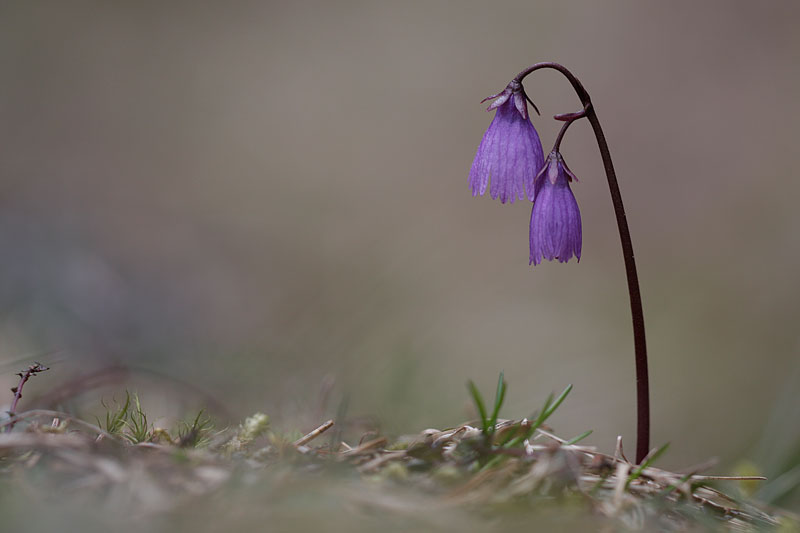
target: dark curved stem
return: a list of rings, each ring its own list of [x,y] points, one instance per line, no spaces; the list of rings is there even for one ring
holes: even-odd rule
[[[650,424],[649,383],[644,318],[640,291],[631,238],[623,203],[609,149],[598,118],[589,95],[579,80],[565,66],[551,62],[544,62],[533,65],[518,74],[514,80],[520,82],[529,74],[537,70],[547,68],[557,70],[568,79],[584,107],[584,113],[592,126],[602,158],[616,217],[622,248],[626,272],[632,317],[634,340],[637,394],[637,439],[636,462],[641,463],[649,451]],[[568,118],[557,141],[558,145],[566,129],[572,121]]]

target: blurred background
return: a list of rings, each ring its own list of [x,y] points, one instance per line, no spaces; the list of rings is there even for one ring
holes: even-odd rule
[[[347,399],[350,415],[371,417],[392,434],[456,425],[470,416],[464,383],[471,378],[489,394],[503,369],[510,387],[505,416],[522,418],[570,382],[576,389],[551,423],[565,438],[593,428],[589,442],[611,451],[617,434],[633,451],[635,398],[631,324],[619,239],[598,151],[586,122],[572,127],[561,150],[581,182],[573,187],[583,214],[584,240],[581,264],[528,266],[529,202],[508,205],[469,194],[466,176],[490,115],[479,100],[502,89],[519,70],[537,61],[556,60],[572,69],[589,90],[610,144],[628,214],[642,282],[650,355],[654,444],[673,443],[664,464],[681,467],[719,456],[727,466],[748,458],[763,471],[786,471],[800,437],[800,345],[797,144],[800,34],[796,31],[800,6],[793,2],[302,2],[17,2],[0,6],[0,366],[3,391],[15,384],[14,373],[34,359],[57,362],[25,388],[30,402],[77,377],[120,365],[138,370],[111,388],[136,388],[201,406],[217,401],[233,422],[258,409],[307,431]],[[525,88],[543,113],[533,120],[548,151],[559,126],[551,115],[579,109],[568,83],[550,70],[529,76]],[[102,392],[92,390],[84,401],[97,406]]]

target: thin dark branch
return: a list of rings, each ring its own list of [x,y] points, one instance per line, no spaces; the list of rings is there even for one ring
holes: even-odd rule
[[[22,389],[29,379],[34,376],[49,369],[49,367],[46,367],[37,362],[33,362],[35,363],[23,372],[16,373],[20,378],[19,384],[11,389],[14,394],[14,398],[8,413],[11,418],[15,416],[18,403],[22,396]],[[14,420],[8,425],[9,431],[14,428]]]

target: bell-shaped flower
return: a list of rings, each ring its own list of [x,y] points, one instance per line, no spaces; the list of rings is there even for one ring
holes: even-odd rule
[[[578,205],[568,183],[577,179],[566,165],[560,153],[554,150],[549,155],[544,167],[534,180],[535,198],[531,216],[529,240],[530,244],[530,264],[539,265],[543,259],[567,262],[573,255],[580,261],[582,240],[581,219]]]
[[[513,203],[516,198],[523,199],[527,191],[527,198],[534,201],[534,179],[544,163],[543,150],[538,134],[530,120],[527,107],[527,99],[520,82],[512,81],[503,92],[489,97],[483,100],[496,99],[487,110],[496,110],[495,117],[485,133],[479,146],[469,174],[469,182],[473,196],[484,194],[490,182],[490,194],[493,199],[500,198],[501,203]]]

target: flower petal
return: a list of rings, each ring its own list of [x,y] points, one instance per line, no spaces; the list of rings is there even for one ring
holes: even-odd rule
[[[515,107],[524,119],[528,119],[527,101],[526,101],[524,93],[520,89],[520,92],[515,93],[514,96]]]

